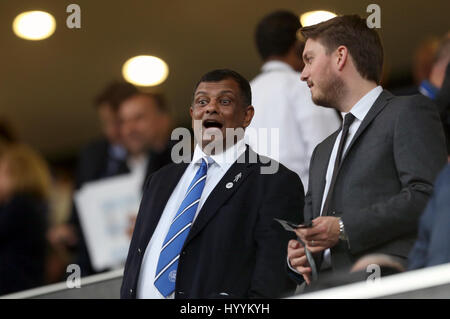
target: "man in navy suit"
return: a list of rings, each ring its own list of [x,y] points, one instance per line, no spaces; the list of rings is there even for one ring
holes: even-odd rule
[[[415,244],[409,256],[409,269],[415,269],[433,266],[450,262],[450,234],[449,230],[450,220],[450,165],[449,163],[439,175],[435,184],[433,195],[428,203],[424,213],[421,218],[420,222],[418,239]]]
[[[254,111],[251,101],[251,90],[248,81],[234,71],[228,70],[215,70],[204,75],[197,84],[190,110],[197,143],[191,163],[171,164],[152,174],[147,180],[126,263],[121,291],[121,298],[246,298],[277,297],[292,293],[295,286],[288,278],[284,266],[286,259],[286,245],[293,235],[285,232],[272,218],[280,218],[300,222],[304,198],[301,180],[297,175],[280,164],[277,171],[272,174],[263,174],[263,168],[267,168],[268,158],[262,158],[243,142],[244,129],[250,124]],[[218,147],[228,140],[222,152]],[[239,132],[230,139],[231,131]]]

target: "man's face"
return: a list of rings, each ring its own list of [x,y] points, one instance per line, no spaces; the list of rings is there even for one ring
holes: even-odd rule
[[[301,74],[301,80],[306,82],[311,91],[312,99],[315,104],[327,107],[337,107],[344,85],[342,80],[333,67],[334,53],[327,54],[326,49],[320,42],[312,39],[307,39],[303,53],[303,59],[305,63],[305,66]]]
[[[227,128],[240,128],[245,129],[250,123],[254,113],[253,106],[243,105],[240,89],[238,83],[232,79],[225,79],[218,82],[204,82],[200,83],[195,92],[193,102],[190,111],[195,135],[198,141],[202,140],[202,148],[204,148],[209,142],[213,140],[217,142],[215,138],[210,139],[212,135],[222,138],[223,150],[230,146],[225,144],[226,138]],[[196,121],[202,125],[194,125]]]
[[[98,115],[101,127],[102,132],[109,142],[113,144],[121,144],[120,125],[117,114],[110,105],[105,103],[98,106]]]
[[[119,108],[119,117],[121,125],[121,130],[124,146],[132,155],[142,155],[148,152],[156,142],[160,128],[160,119],[161,115],[157,108],[156,101],[150,97],[142,95],[136,95],[124,101]]]

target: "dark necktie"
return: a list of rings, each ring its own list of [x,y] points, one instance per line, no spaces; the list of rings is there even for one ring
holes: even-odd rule
[[[341,162],[343,152],[348,135],[349,128],[355,119],[354,115],[350,113],[345,115],[340,142],[338,148],[334,165],[332,177],[327,195],[322,211],[322,216],[327,216],[329,213],[329,207],[330,201],[332,197],[337,176]]]

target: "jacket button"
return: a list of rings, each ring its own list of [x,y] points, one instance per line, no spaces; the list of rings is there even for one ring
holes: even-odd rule
[[[133,292],[133,289],[130,289],[130,294],[134,293]]]
[[[182,251],[182,254],[183,256],[186,255],[186,251]]]
[[[185,292],[181,291],[176,292],[179,294],[177,295],[184,295],[184,293]]]
[[[139,247],[137,250],[140,255],[141,253],[141,249]]]

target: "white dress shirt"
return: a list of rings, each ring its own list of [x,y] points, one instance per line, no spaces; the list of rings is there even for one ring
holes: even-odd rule
[[[129,168],[132,175],[139,180],[139,184],[143,186],[147,172],[147,168],[149,160],[149,156],[147,155],[142,155],[138,157],[129,157],[127,160],[127,165]]]
[[[365,95],[352,107],[350,111],[355,117],[355,119],[349,128],[347,139],[344,146],[341,162],[346,155],[346,151],[362,122],[376,100],[383,90],[381,86],[377,86]],[[337,137],[332,150],[328,164],[326,175],[326,183],[323,194],[320,214],[322,215],[323,208],[330,185],[333,173],[334,166],[342,132],[340,132]],[[325,269],[331,267],[331,253],[329,248],[324,253],[324,258],[320,269]],[[288,264],[290,269],[298,273],[290,264],[288,259]],[[341,113],[344,120],[347,113],[341,111]]]
[[[247,141],[257,153],[273,158],[298,174],[301,179],[306,193],[307,189],[310,159],[315,146],[339,128],[340,121],[338,116],[334,110],[318,106],[313,103],[310,91],[306,83],[300,80],[300,73],[291,68],[288,64],[280,61],[268,61],[262,67],[262,72],[251,83],[253,105],[255,109],[255,114],[249,127],[246,132]],[[262,141],[264,137],[261,128],[267,129],[268,142]],[[279,138],[270,131],[275,128],[279,130]],[[258,136],[251,135],[251,129],[259,131]]]
[[[150,240],[145,252],[141,267],[137,288],[137,297],[141,299],[145,298],[162,299],[163,297],[154,285],[154,281],[156,270],[161,248],[164,240],[169,230],[171,223],[177,212],[185,196],[187,190],[196,173],[200,166],[202,158],[207,158],[209,165],[205,184],[196,213],[194,217],[194,223],[201,208],[207,199],[209,195],[223,177],[228,170],[241,155],[245,152],[246,148],[245,142],[242,138],[233,146],[229,148],[223,153],[209,156],[204,153],[198,145],[196,146],[192,161],[187,168],[171,195],[164,209],[157,226]],[[173,300],[174,294],[172,293],[168,298]]]

